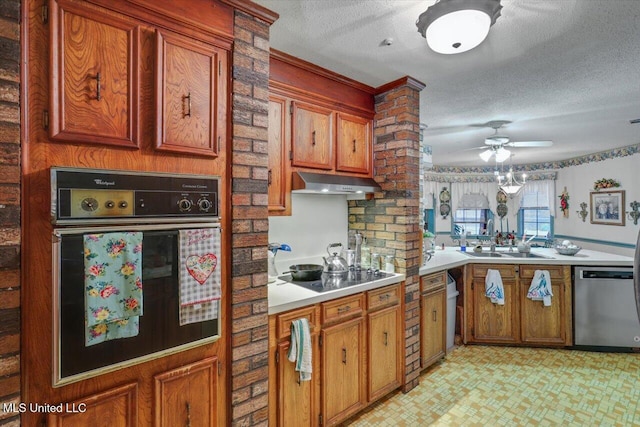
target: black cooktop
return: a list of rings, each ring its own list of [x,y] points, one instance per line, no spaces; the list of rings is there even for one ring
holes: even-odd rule
[[[321,280],[309,281],[294,281],[289,273],[278,277],[282,280],[318,292],[322,292],[344,288],[351,286],[363,284],[388,277],[392,276],[393,274],[380,271],[365,270],[357,271],[353,270],[341,276],[333,276],[323,272]]]

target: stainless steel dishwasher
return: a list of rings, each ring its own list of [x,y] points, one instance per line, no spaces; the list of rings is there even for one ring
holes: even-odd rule
[[[574,288],[574,346],[605,347],[617,347],[621,349],[640,349],[640,321],[636,307],[633,274],[633,267],[575,267],[574,274],[575,279]]]

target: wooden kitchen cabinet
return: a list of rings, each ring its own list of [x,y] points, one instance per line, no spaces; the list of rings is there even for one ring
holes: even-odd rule
[[[385,395],[389,392],[397,388],[402,384],[403,348],[403,337],[401,328],[402,316],[400,303],[401,297],[401,291],[399,285],[395,285],[367,292],[367,323],[368,331],[367,335],[368,345],[367,349],[368,359],[368,401],[371,402]]]
[[[139,59],[138,55],[139,37],[139,25],[136,21],[110,11],[105,10],[100,13],[80,2],[57,0],[51,2],[51,26],[50,112],[45,112],[45,127],[48,120],[49,137],[56,141],[104,144],[137,148],[139,144],[138,124]]]
[[[218,403],[218,359],[214,356],[194,363],[154,376],[154,426],[161,427],[189,425],[211,427],[218,425],[217,407]]]
[[[287,101],[284,97],[271,96],[269,100],[268,125],[268,148],[269,152],[268,161],[268,205],[269,215],[291,215],[291,179],[290,162],[288,158],[288,154],[290,150],[290,135],[288,126]]]
[[[369,174],[371,170],[372,144],[371,120],[364,118],[339,112],[336,114],[337,120],[336,161],[336,170],[339,171]]]
[[[84,427],[88,426],[107,427],[138,427],[138,409],[137,405],[138,395],[138,383],[131,383],[80,399],[74,402],[63,404],[64,411],[59,413],[55,412],[48,413],[46,425],[52,427]]]
[[[332,110],[316,105],[294,101],[291,103],[292,115],[292,157],[291,162],[292,166],[329,170],[334,168],[334,115]]]
[[[221,142],[226,136],[226,91],[228,51],[220,46],[216,46],[178,34],[163,30],[156,30],[156,98],[157,102],[156,119],[156,146],[157,150],[214,157],[218,155],[218,148]]]
[[[276,420],[278,426],[318,426],[320,362],[318,343],[319,316],[316,306],[310,306],[276,316],[276,336],[277,346],[275,355],[277,376],[276,388],[278,392],[274,395],[277,400],[276,409]],[[291,324],[295,319],[306,318],[309,324],[312,348],[312,376],[310,381],[300,381],[299,372],[295,371],[295,363],[288,361],[287,354],[290,346]]]
[[[444,271],[421,277],[421,312],[420,316],[421,334],[421,368],[426,368],[446,355],[446,284],[447,278],[446,271]]]
[[[521,323],[521,338],[523,343],[546,345],[570,345],[572,341],[572,330],[570,321],[572,317],[571,296],[571,266],[531,265],[520,265],[520,301]],[[551,300],[551,306],[544,306],[542,301],[533,301],[526,296],[536,270],[545,270],[549,271],[553,296]]]
[[[476,343],[537,345],[546,346],[564,346],[572,344],[571,319],[571,283],[570,266],[538,265],[477,264],[468,266],[468,274],[467,278],[469,299],[465,302],[465,307],[467,322],[465,335],[468,342]],[[545,307],[541,301],[533,301],[526,297],[535,270],[548,270],[551,276],[553,297],[551,307]],[[485,295],[485,278],[488,268],[500,270],[505,292],[505,306],[493,304]]]
[[[361,409],[366,405],[365,380],[365,326],[363,317],[359,317],[327,328],[323,328],[321,332],[322,342],[322,406],[323,422],[327,425],[336,425]]]

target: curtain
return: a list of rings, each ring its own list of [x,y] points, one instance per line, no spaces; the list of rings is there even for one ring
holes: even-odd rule
[[[436,209],[436,206],[434,206],[434,198],[438,199],[439,192],[444,184],[433,181],[423,181],[424,184],[423,189],[423,209]]]
[[[539,181],[528,181],[519,196],[520,200],[519,207],[548,207],[553,216],[555,212],[555,188],[554,181],[550,180],[543,180]]]
[[[495,216],[497,205],[496,195],[498,190],[497,182],[465,182],[461,183],[451,183],[452,209],[453,213],[457,209],[489,209]]]

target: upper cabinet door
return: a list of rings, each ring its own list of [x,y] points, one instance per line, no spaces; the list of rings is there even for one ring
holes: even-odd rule
[[[157,30],[157,62],[156,95],[157,99],[156,148],[160,150],[209,156],[217,156],[219,143],[225,137],[226,119],[226,73],[228,52],[224,49],[176,34]]]
[[[97,143],[134,147],[138,147],[138,59],[139,29],[135,22],[110,12],[99,14],[83,6],[82,2],[70,2],[59,0],[51,2],[52,17],[51,28],[51,83],[49,135],[52,140]]]
[[[333,169],[333,149],[334,137],[333,114],[331,110],[317,106],[294,101],[292,103],[292,166],[329,170]]]
[[[371,121],[364,118],[341,113],[337,113],[337,157],[336,170],[340,171],[349,172],[364,173],[369,174],[371,171],[371,158],[372,154],[371,135]]]

